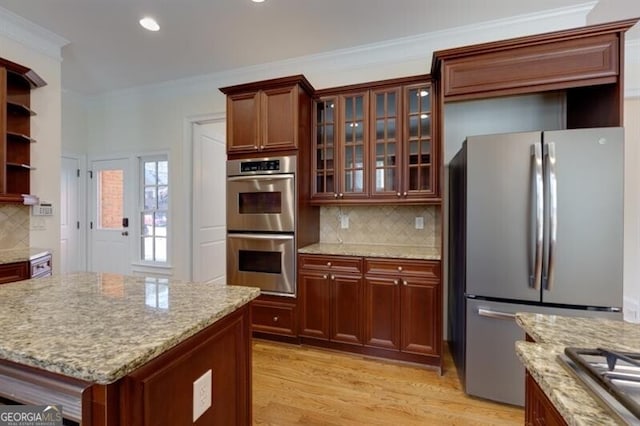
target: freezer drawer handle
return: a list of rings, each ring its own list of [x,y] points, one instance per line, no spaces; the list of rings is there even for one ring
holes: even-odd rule
[[[481,316],[495,319],[508,320],[515,320],[516,315],[512,313],[508,313],[490,310],[482,308],[478,308],[478,314]]]

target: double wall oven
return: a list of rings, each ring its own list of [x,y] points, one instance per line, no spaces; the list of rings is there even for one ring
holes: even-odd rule
[[[296,253],[296,184],[295,180],[296,156],[277,157],[231,160],[227,161],[227,284],[260,287],[263,293],[295,297],[296,293],[295,265]]]

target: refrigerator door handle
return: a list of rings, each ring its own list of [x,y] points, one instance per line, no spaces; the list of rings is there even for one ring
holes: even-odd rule
[[[554,142],[545,143],[545,158],[546,162],[545,169],[548,174],[549,196],[549,240],[547,264],[547,269],[546,290],[553,291],[555,270],[555,261],[557,237],[557,222],[558,214],[557,210],[558,204],[556,166],[557,162]]]
[[[490,310],[483,308],[478,308],[478,315],[481,316],[496,319],[506,320],[510,321],[514,321],[516,317],[516,314]]]
[[[534,173],[533,177],[534,181],[535,201],[534,209],[535,223],[535,249],[533,255],[533,275],[530,276],[530,286],[539,291],[542,282],[543,260],[544,201],[543,194],[543,162],[541,145],[537,143],[531,146],[531,153],[534,163]]]

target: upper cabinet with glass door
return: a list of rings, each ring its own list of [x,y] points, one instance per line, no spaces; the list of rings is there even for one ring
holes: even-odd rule
[[[339,202],[368,199],[369,191],[368,171],[369,167],[368,156],[368,91],[322,96],[315,102],[315,154],[312,172],[315,178],[313,182],[312,199],[319,202]]]
[[[428,75],[369,83],[345,88],[333,90],[316,101],[315,142],[316,159],[313,170],[315,178],[311,201],[317,204],[332,203],[366,203],[370,204],[385,203],[438,203],[438,175],[437,146],[433,127],[432,86]]]

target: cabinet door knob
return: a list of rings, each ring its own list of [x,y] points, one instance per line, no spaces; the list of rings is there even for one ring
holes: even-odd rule
[[[327,267],[331,267],[332,265],[332,263],[331,262],[327,262]]]
[[[397,269],[400,273],[401,272],[403,271],[403,267],[402,266],[398,266]]]
[[[330,277],[331,280],[335,280],[335,275],[332,274]]]
[[[334,198],[338,199],[337,198],[340,196],[336,193],[334,193]]]
[[[328,278],[327,274],[324,274],[323,277],[323,279],[327,279]]]
[[[254,149],[257,150],[258,150],[258,146],[256,145],[254,145]]]
[[[342,198],[344,197],[344,194],[343,193],[339,193],[339,197]]]
[[[394,285],[398,285],[399,284],[399,280],[396,279],[393,281]]]
[[[400,192],[396,192],[398,193],[396,194],[398,198],[401,197],[402,194]]]
[[[405,198],[408,194],[408,193],[406,190],[404,193],[403,191],[403,195]]]
[[[279,321],[279,317],[278,316],[274,316],[273,318],[273,322],[277,322],[276,323]]]

